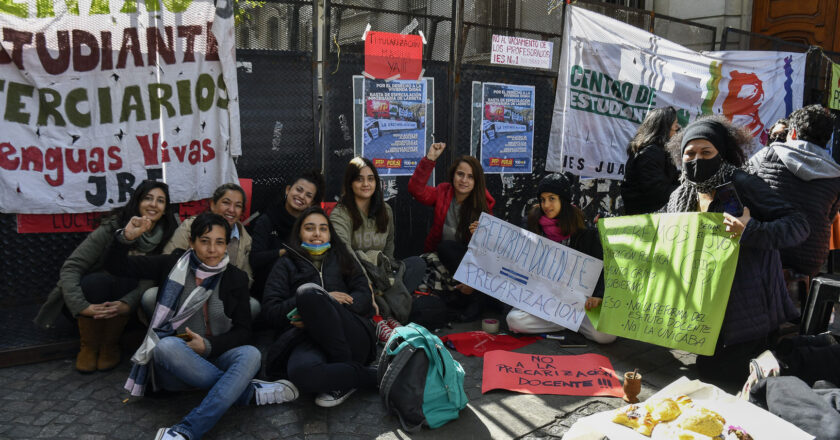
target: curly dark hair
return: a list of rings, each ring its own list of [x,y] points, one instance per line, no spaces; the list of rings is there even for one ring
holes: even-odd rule
[[[152,254],[160,254],[178,226],[176,219],[177,211],[177,206],[171,202],[168,185],[166,183],[152,180],[143,180],[133,192],[128,202],[122,207],[114,209],[110,214],[120,227],[124,227],[130,220],[134,216],[138,216],[140,204],[145,196],[153,189],[159,189],[163,192],[166,199],[166,205],[162,216],[158,223],[163,229],[164,233],[159,245],[152,252]]]
[[[630,157],[636,154],[645,147],[652,144],[663,146],[668,142],[671,128],[673,124],[677,119],[677,111],[672,107],[652,109],[647,115],[642,123],[639,127],[636,134],[627,146],[627,153]]]
[[[795,131],[797,140],[801,140],[809,142],[825,148],[833,133],[834,125],[834,116],[826,109],[822,105],[816,104],[803,107],[792,112],[788,119],[789,121],[789,130]]]
[[[784,142],[786,141],[790,125],[788,119],[780,118],[775,123],[771,125],[768,138],[767,145],[769,145],[775,142]],[[784,130],[775,135],[773,134],[773,130],[779,125],[784,126]]]
[[[707,115],[699,118],[695,121],[704,120],[712,120],[722,124],[729,132],[726,140],[727,146],[716,146],[721,154],[723,160],[737,167],[741,167],[747,159],[745,151],[749,151],[754,140],[749,131],[743,127],[736,125],[731,121],[725,117],[720,115]],[[667,148],[676,164],[682,164],[682,142],[686,129],[679,132],[670,139],[667,145]]]

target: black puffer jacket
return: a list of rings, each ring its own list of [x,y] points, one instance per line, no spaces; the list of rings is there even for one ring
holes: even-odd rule
[[[784,279],[778,249],[794,246],[800,243],[808,236],[810,229],[803,215],[783,200],[761,179],[739,169],[734,172],[732,180],[740,199],[749,210],[751,217],[740,239],[740,248],[737,265],[720,335],[724,345],[731,345],[760,339],[777,329],[780,324],[796,317],[798,313],[789,296]],[[723,205],[717,199],[709,205],[708,212],[723,212]],[[684,189],[680,187],[670,195],[672,200],[679,198]]]
[[[827,258],[829,250],[831,225],[840,207],[840,169],[826,152],[824,157],[812,156],[815,160],[813,166],[809,166],[807,159],[791,157],[787,166],[780,155],[798,152],[783,145],[774,144],[758,153],[750,162],[750,170],[767,183],[778,193],[780,197],[804,214],[809,223],[811,232],[809,237],[799,245],[780,250],[783,266],[795,269],[799,273],[815,276]],[[815,148],[826,151],[815,145],[809,144]]]
[[[652,213],[656,212],[668,202],[670,194],[679,186],[679,173],[670,156],[661,145],[652,144],[645,147],[634,156],[629,157],[625,169],[625,178],[621,185],[621,194],[627,215]]]
[[[286,315],[296,307],[296,291],[302,284],[313,283],[321,286],[327,291],[342,291],[353,297],[353,303],[345,306],[366,322],[373,316],[372,295],[366,278],[360,267],[354,262],[354,272],[349,275],[343,275],[336,251],[328,251],[319,272],[312,262],[293,250],[287,249],[287,253],[276,262],[267,280],[262,303],[262,317],[274,330],[283,331],[292,327]]]

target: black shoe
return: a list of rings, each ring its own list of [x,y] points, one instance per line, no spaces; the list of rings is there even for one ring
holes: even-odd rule
[[[320,394],[316,397],[315,402],[316,405],[322,407],[332,407],[337,406],[344,402],[348,397],[356,391],[356,388],[343,391],[338,390],[334,391]]]

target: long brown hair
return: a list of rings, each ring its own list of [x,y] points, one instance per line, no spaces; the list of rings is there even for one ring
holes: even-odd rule
[[[555,220],[557,225],[564,234],[573,235],[578,232],[586,229],[583,213],[579,208],[573,205],[567,200],[561,199],[561,209]],[[542,226],[539,224],[539,220],[544,214],[539,202],[531,208],[527,218],[527,229],[530,231],[540,235],[545,236]]]
[[[374,192],[371,198],[368,216],[375,217],[377,233],[386,233],[389,221],[382,190],[380,178],[377,170],[369,159],[362,157],[355,157],[349,161],[345,169],[343,184],[342,195],[339,202],[347,209],[350,214],[352,222],[352,228],[354,231],[360,227],[363,221],[361,213],[356,204],[355,197],[352,186],[354,181],[359,177],[362,170],[366,167],[370,168],[376,183]]]
[[[634,137],[630,142],[627,149],[627,155],[634,156],[645,147],[652,144],[664,148],[669,139],[671,127],[677,119],[677,111],[672,107],[652,109],[647,115],[642,123],[639,127]]]
[[[474,188],[461,205],[456,233],[459,240],[466,242],[470,238],[469,226],[472,222],[478,220],[482,212],[489,212],[489,209],[486,197],[486,184],[483,169],[478,159],[471,156],[460,156],[454,162],[448,172],[449,182],[454,185],[454,178],[458,165],[463,162],[468,164],[471,167],[474,180]]]

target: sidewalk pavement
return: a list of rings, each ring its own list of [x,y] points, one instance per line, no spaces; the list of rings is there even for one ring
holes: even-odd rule
[[[358,391],[339,407],[321,408],[314,405],[312,396],[305,395],[289,404],[232,408],[205,438],[212,439],[466,439],[559,439],[577,418],[622,405],[622,399],[610,397],[587,397],[521,394],[503,390],[481,394],[482,358],[468,357],[451,351],[466,371],[465,388],[470,402],[458,419],[438,429],[409,433],[402,431],[396,418],[387,414],[376,391]],[[4,390],[0,399],[0,438],[17,439],[152,439],[158,427],[173,425],[202,399],[204,392],[181,393],[163,397],[128,398],[122,387],[129,371],[129,364],[124,360],[118,368],[109,372],[83,375],[74,370],[72,358],[35,364],[0,369],[0,389]],[[539,354],[570,354],[599,353],[609,357],[619,376],[637,367],[643,376],[643,386],[640,398],[644,399],[682,375],[695,378],[694,355],[621,338],[612,345],[600,346],[589,341],[586,348],[558,348],[559,341],[546,339],[522,348],[517,352]],[[438,335],[479,329],[479,323],[456,324]]]

